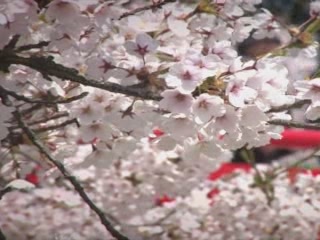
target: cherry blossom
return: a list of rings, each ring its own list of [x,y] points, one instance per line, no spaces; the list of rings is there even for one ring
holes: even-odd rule
[[[164,109],[169,110],[173,113],[188,113],[191,111],[191,107],[193,103],[194,99],[193,98],[190,94],[184,94],[179,91],[175,89],[173,90],[167,90],[162,93],[163,99],[159,102],[160,107]]]
[[[196,87],[201,84],[201,83],[203,79],[200,73],[200,72],[199,68],[191,65],[187,65],[181,64],[180,63],[175,65],[170,68],[169,73],[165,80],[166,80],[167,85],[170,87],[178,87],[179,90],[184,93],[189,93],[195,90]]]
[[[318,17],[320,12],[320,2],[318,1],[314,1],[310,3],[310,10],[309,12],[311,16]]]
[[[222,117],[225,113],[226,112],[223,99],[217,96],[211,96],[208,94],[201,94],[194,102],[192,107],[194,115],[195,115],[195,121],[201,123],[205,123],[214,118],[218,117]]]
[[[248,126],[253,128],[257,127],[262,124],[265,124],[268,119],[267,115],[263,112],[255,105],[248,105],[242,109],[241,114],[241,120],[240,124],[244,126]]]
[[[275,139],[281,139],[286,126],[318,128],[317,121],[320,117],[318,92],[319,86],[317,39],[312,37],[319,13],[319,1],[310,2],[310,18],[298,29],[298,33],[274,16],[271,11],[261,8],[261,0],[167,1],[153,0],[147,6],[145,1],[54,0],[45,5],[32,0],[5,0],[0,3],[0,96],[1,184],[23,191],[6,192],[0,189],[0,231],[9,239],[35,240],[70,239],[117,239],[106,230],[82,199],[85,192],[115,229],[132,239],[189,240],[306,239],[319,240],[319,176],[316,170],[287,169],[286,164],[300,160],[300,151],[268,166],[256,164],[253,159],[246,159],[254,165],[230,163],[235,151],[250,154],[253,148],[266,146],[266,152]],[[269,38],[278,43],[277,48],[257,57],[240,56],[239,46],[249,38],[253,41]],[[36,186],[25,192],[23,187]]]
[[[138,56],[143,57],[147,54],[152,53],[157,49],[158,45],[157,41],[156,41],[151,37],[147,34],[143,33],[136,35],[136,40],[135,42],[131,41],[128,41],[125,45],[126,48],[129,53]]]
[[[102,140],[109,140],[112,136],[113,128],[109,125],[100,121],[95,121],[97,122],[93,122],[87,125],[82,125],[81,128],[82,133],[81,135],[81,139],[85,142],[90,142],[95,139],[98,138]]]
[[[1,115],[0,120],[1,124],[0,133],[0,138],[1,140],[5,138],[9,132],[8,131],[7,127],[11,117],[12,117],[11,112],[14,110],[12,109],[7,107],[1,103],[0,102],[0,107]]]
[[[46,12],[46,16],[51,20],[57,20],[61,23],[67,24],[74,21],[75,20],[69,17],[70,16],[79,16],[80,14],[80,10],[77,4],[72,2],[73,1],[65,0],[55,0],[50,3]]]
[[[313,79],[307,82],[303,81],[298,81],[295,83],[295,87],[298,91],[298,95],[297,96],[302,99],[309,99],[311,100],[313,104],[318,104],[319,101],[318,96],[318,90],[320,85],[320,79],[316,78],[317,79]]]
[[[228,95],[230,103],[236,107],[242,107],[244,106],[246,102],[253,100],[257,95],[257,91],[245,85],[248,79],[246,75],[246,73],[240,74],[236,74],[229,82],[226,90],[226,94]]]
[[[96,57],[92,57],[90,58],[86,61],[87,65],[87,75],[95,79],[108,78],[108,75],[111,76],[110,71],[111,70],[115,68],[115,66],[111,57],[105,56],[102,58]]]

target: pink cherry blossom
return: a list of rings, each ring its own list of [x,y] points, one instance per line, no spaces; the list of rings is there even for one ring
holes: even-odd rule
[[[309,99],[311,100],[313,104],[319,104],[320,99],[319,95],[320,89],[320,78],[316,78],[309,81],[298,81],[295,83],[295,87],[298,92],[298,94],[297,96],[302,99]]]
[[[228,96],[230,103],[236,107],[242,107],[244,106],[246,102],[253,100],[257,95],[257,91],[247,86],[246,85],[247,79],[243,78],[239,75],[235,75],[235,77],[230,80],[227,87],[226,92],[227,96]]]
[[[225,108],[223,99],[217,96],[211,96],[208,94],[201,94],[194,102],[192,107],[193,113],[195,117],[196,122],[202,123],[206,123],[207,122],[213,118],[220,117],[224,115],[226,111]]]
[[[183,63],[178,63],[171,67],[168,74],[166,78],[166,82],[169,87],[177,87],[181,92],[186,93],[190,93],[194,91],[197,86],[201,84],[203,80],[201,75],[201,71],[198,67],[191,65],[181,64]]]
[[[158,42],[151,37],[147,34],[143,33],[141,33],[136,36],[135,42],[131,41],[126,42],[125,46],[128,52],[131,54],[138,56],[143,57],[147,54],[149,54],[155,52],[158,47]]]
[[[159,105],[160,107],[173,113],[182,113],[186,114],[190,112],[191,111],[191,107],[193,103],[194,99],[191,94],[184,94],[177,90],[178,89],[174,89],[172,90],[167,90],[162,93],[163,98],[160,102]]]
[[[320,11],[320,2],[318,1],[314,1],[310,3],[310,8],[309,12],[310,16],[319,17]]]

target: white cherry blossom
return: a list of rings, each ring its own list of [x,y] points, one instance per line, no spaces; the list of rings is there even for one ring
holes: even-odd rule
[[[195,117],[195,121],[199,123],[205,123],[209,121],[213,118],[220,117],[224,115],[226,111],[223,99],[217,96],[211,96],[208,94],[201,94],[194,102],[192,107],[193,113]]]
[[[126,48],[129,53],[135,55],[139,57],[143,57],[147,54],[149,54],[155,52],[158,47],[158,42],[151,37],[147,34],[143,33],[141,33],[136,36],[135,42],[131,41],[126,42],[125,45]]]
[[[319,100],[320,100],[319,96],[320,86],[320,78],[316,78],[309,81],[298,81],[295,83],[295,87],[298,92],[297,97],[299,97],[301,99],[309,99],[311,100],[313,104],[319,104]]]
[[[177,87],[181,92],[186,93],[190,93],[195,90],[196,87],[201,84],[204,79],[202,78],[201,71],[198,67],[192,65],[188,65],[180,63],[178,63],[171,67],[167,76],[165,79],[166,82],[169,87]]]
[[[246,73],[242,74],[235,74],[235,76],[229,80],[228,87],[227,85],[226,93],[228,97],[231,104],[236,107],[244,107],[246,103],[247,102],[252,101],[257,95],[257,91],[247,86],[246,85],[248,78],[245,77]]]
[[[191,110],[192,105],[194,101],[194,99],[191,94],[184,94],[179,91],[175,89],[173,90],[167,90],[162,93],[163,99],[160,101],[159,106],[164,109],[167,110],[171,111],[173,113],[183,113],[188,114]]]

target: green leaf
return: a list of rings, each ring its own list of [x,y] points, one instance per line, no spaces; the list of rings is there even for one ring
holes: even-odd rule
[[[304,32],[308,32],[309,34],[313,34],[319,31],[320,29],[320,19],[317,18],[317,19],[310,24],[304,31]]]
[[[197,7],[198,12],[211,14],[216,15],[218,14],[217,8],[215,4],[211,2],[213,1],[211,0],[200,0],[200,1]]]

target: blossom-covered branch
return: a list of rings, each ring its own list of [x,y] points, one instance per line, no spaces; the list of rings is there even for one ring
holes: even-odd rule
[[[308,129],[320,130],[320,125],[316,124],[300,123],[299,122],[283,120],[279,119],[274,119],[276,120],[269,120],[268,122],[269,124],[282,126],[289,127],[297,128]]]
[[[13,51],[17,52],[21,52],[30,50],[35,49],[40,49],[40,48],[48,46],[50,42],[46,41],[42,41],[40,42],[35,44],[31,44],[25,45],[18,47]]]
[[[7,186],[0,190],[0,200],[2,199],[4,195],[12,191],[12,188]],[[1,228],[0,229],[0,240],[5,240],[7,239],[3,232]]]
[[[46,132],[44,131],[49,131],[61,128],[67,126],[67,125],[75,123],[75,124],[79,125],[77,121],[77,119],[73,118],[74,119],[70,119],[63,122],[59,124],[43,127],[41,127],[36,129],[32,129],[35,133]]]
[[[92,201],[83,188],[76,178],[76,177],[71,174],[65,167],[61,162],[52,157],[49,151],[45,149],[45,147],[38,140],[36,136],[30,128],[25,124],[19,111],[17,110],[14,114],[17,121],[19,125],[29,139],[38,149],[50,162],[56,166],[66,179],[70,182],[81,197],[85,202],[91,209],[91,210],[95,212],[100,219],[101,222],[109,232],[112,236],[118,240],[130,240],[128,238],[115,229],[102,210]]]
[[[48,122],[48,121],[57,119],[67,117],[69,116],[69,113],[65,111],[60,111],[62,112],[59,112],[51,116],[46,116],[43,118],[39,119],[29,122],[28,123],[29,126],[41,123]]]
[[[161,96],[158,95],[143,88],[126,87],[119,84],[108,82],[100,82],[92,79],[88,79],[81,75],[79,73],[76,69],[67,67],[63,65],[59,64],[54,61],[53,57],[40,57],[36,56],[26,57],[22,57],[10,51],[0,51],[0,62],[1,70],[8,71],[8,67],[13,64],[23,65],[31,68],[41,73],[46,79],[51,80],[51,76],[59,78],[63,80],[68,80],[79,83],[86,86],[89,86],[105,90],[116,93],[120,93],[129,96],[137,97],[148,100],[160,100]]]
[[[287,111],[287,110],[300,108],[304,105],[309,104],[312,102],[309,100],[299,100],[295,102],[296,103],[281,106],[279,107],[274,107],[267,112],[278,112]]]
[[[158,8],[160,8],[164,5],[168,3],[171,3],[177,1],[175,0],[159,0],[156,2],[154,1],[155,3],[145,6],[132,10],[134,11],[127,12],[123,14],[119,17],[119,21],[120,20],[129,16],[131,16],[143,11],[150,10],[154,10]]]
[[[320,149],[320,148],[316,148],[310,153],[300,159],[296,161],[292,164],[289,165],[284,168],[276,169],[275,174],[275,176],[277,176],[290,170],[291,169],[298,167],[310,160],[311,158],[316,156],[319,153]]]
[[[0,228],[0,240],[6,240],[6,238],[4,234],[1,230]]]
[[[1,200],[3,196],[7,193],[11,191],[12,190],[8,187],[6,187],[0,190],[0,200]]]
[[[1,86],[0,87],[0,96],[3,100],[3,98],[7,98],[7,96],[10,96],[16,99],[17,100],[23,101],[27,103],[36,104],[50,105],[55,104],[61,104],[70,103],[74,101],[78,100],[88,95],[88,92],[84,92],[76,96],[70,97],[71,98],[52,100],[38,99],[34,99],[26,97],[22,95],[20,95],[13,91],[8,90]]]

